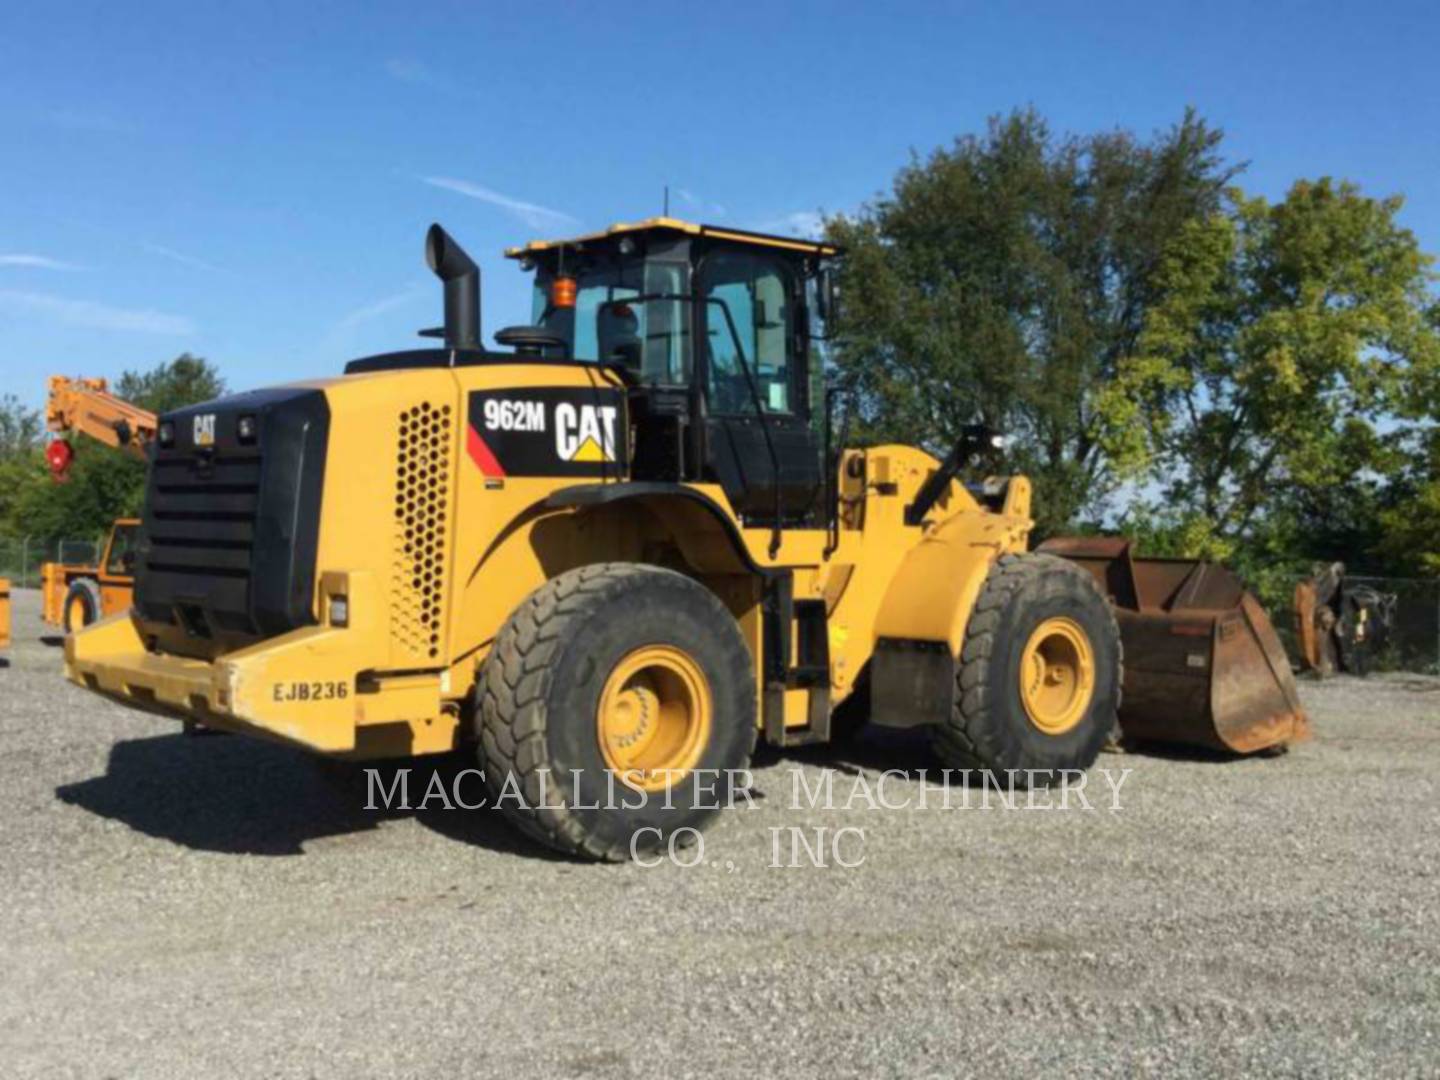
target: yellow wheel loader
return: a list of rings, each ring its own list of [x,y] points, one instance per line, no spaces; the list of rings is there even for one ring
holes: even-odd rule
[[[1119,628],[1099,581],[1077,563],[1028,552],[1030,483],[1019,475],[967,486],[959,471],[993,436],[970,429],[943,462],[914,447],[832,448],[821,370],[822,342],[836,303],[830,245],[660,218],[506,252],[534,277],[533,323],[497,332],[498,351],[481,347],[478,268],[438,225],[427,236],[427,260],[445,288],[439,346],[353,360],[343,376],[245,393],[160,416],[137,552],[134,608],[67,638],[67,671],[74,681],[129,704],[215,729],[257,735],[352,760],[476,748],[494,801],[529,835],[567,852],[610,860],[652,849],[712,816],[725,781],[745,769],[758,739],[782,747],[827,740],[836,707],[863,692],[874,724],[930,730],[943,765],[1036,771],[1034,783],[1088,767],[1114,731],[1122,676]]]

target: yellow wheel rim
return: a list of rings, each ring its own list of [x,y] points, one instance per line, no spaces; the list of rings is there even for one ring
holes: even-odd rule
[[[66,619],[67,628],[77,629],[85,626],[85,605],[82,597],[76,596],[70,599]]]
[[[623,657],[608,677],[597,705],[597,734],[605,764],[632,787],[654,792],[679,782],[697,764],[710,740],[713,710],[712,694],[705,675],[688,654],[674,647],[657,645],[640,648]]]
[[[1022,655],[1019,677],[1021,697],[1028,718],[1037,729],[1048,735],[1061,735],[1073,729],[1083,718],[1094,693],[1095,666],[1089,638],[1079,624],[1065,617],[1052,617],[1041,623],[1030,636]]]

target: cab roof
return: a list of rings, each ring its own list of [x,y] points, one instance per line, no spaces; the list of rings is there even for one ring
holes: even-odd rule
[[[519,247],[505,249],[506,258],[519,258],[567,247],[577,246],[625,234],[667,231],[816,254],[823,257],[840,255],[840,249],[827,243],[726,227],[693,223],[669,217],[655,217],[632,223],[617,223],[606,229],[572,238],[557,240],[536,240]]]

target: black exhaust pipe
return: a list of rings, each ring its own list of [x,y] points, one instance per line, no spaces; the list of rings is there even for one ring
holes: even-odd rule
[[[480,273],[476,264],[439,224],[432,224],[427,233],[425,249],[428,267],[444,282],[444,322],[443,335],[446,346],[453,349],[480,349],[481,315],[479,289]]]

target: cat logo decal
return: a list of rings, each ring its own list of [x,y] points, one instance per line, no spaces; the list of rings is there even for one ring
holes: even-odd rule
[[[467,453],[486,478],[517,476],[594,477],[613,476],[628,463],[623,391],[611,388],[539,387],[494,391],[474,391],[469,395]]]

